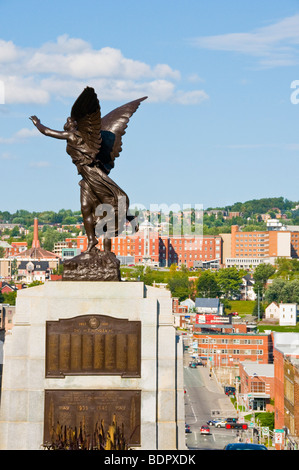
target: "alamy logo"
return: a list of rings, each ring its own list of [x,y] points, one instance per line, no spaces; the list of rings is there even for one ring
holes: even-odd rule
[[[289,86],[293,89],[295,89],[291,94],[290,99],[292,104],[298,104],[299,102],[299,80],[295,80],[291,82],[291,86]]]
[[[0,80],[0,104],[5,104],[5,91],[4,82]]]

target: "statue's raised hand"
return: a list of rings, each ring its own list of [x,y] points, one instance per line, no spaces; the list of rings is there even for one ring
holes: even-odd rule
[[[31,116],[29,119],[33,122],[35,126],[38,124],[40,124],[40,120],[35,116]]]

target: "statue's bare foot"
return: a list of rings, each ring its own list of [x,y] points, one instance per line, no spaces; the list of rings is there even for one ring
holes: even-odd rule
[[[98,241],[99,240],[95,239],[91,241],[90,241],[87,248],[86,252],[90,252],[98,243]]]

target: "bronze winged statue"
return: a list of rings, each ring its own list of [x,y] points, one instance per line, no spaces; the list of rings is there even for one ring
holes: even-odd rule
[[[67,141],[66,151],[70,155],[82,178],[79,184],[81,189],[80,194],[82,216],[88,240],[87,252],[91,251],[98,243],[96,236],[96,225],[102,221],[104,238],[104,251],[111,251],[111,237],[118,236],[123,230],[126,222],[130,222],[134,230],[138,230],[137,218],[129,213],[129,199],[125,192],[108,176],[114,165],[115,158],[119,157],[122,147],[122,138],[125,133],[129,120],[145,97],[130,102],[115,109],[102,118],[99,101],[93,88],[86,87],[72,106],[71,113],[64,126],[64,131],[58,131],[45,127],[35,115],[30,118],[39,131],[47,136]],[[98,210],[101,206],[106,207],[112,207],[113,211],[102,211],[99,216]],[[119,204],[120,200],[124,201],[123,207]]]

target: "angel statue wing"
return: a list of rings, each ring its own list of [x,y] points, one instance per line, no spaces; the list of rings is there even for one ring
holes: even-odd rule
[[[85,142],[94,155],[98,153],[100,149],[102,141],[101,134],[101,114],[99,101],[93,88],[89,87],[86,87],[74,103],[71,112],[71,118],[77,122],[77,129],[82,136]]]
[[[120,155],[122,148],[122,139],[128,124],[130,118],[138,108],[141,102],[148,97],[144,97],[128,103],[115,109],[103,117],[101,121],[101,135],[102,143],[98,154],[96,158],[103,166],[108,175],[114,166],[114,160]]]
[[[141,102],[148,97],[145,97],[135,100],[117,108],[112,111],[105,116],[101,118],[100,104],[94,89],[90,87],[86,87],[74,104],[71,111],[71,116],[77,123],[77,127],[84,140],[88,146],[95,154],[95,161],[99,162],[108,175],[114,166],[114,161],[119,155],[122,149],[122,136],[124,135],[130,118],[138,108]]]

